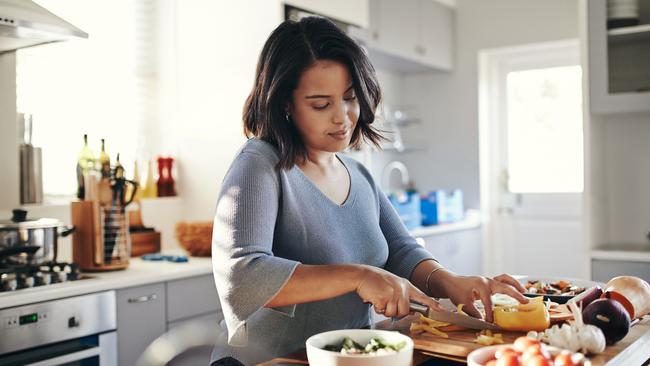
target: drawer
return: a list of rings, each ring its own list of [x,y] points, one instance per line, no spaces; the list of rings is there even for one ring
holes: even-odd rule
[[[171,322],[182,319],[213,312],[221,309],[214,280],[212,275],[205,275],[167,282],[167,322]]]

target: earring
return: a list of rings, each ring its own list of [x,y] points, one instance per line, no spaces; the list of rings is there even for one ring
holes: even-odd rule
[[[290,123],[290,117],[288,112],[286,112],[285,117],[286,122],[289,123]]]

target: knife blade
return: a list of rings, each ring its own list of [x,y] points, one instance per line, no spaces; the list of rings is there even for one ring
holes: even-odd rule
[[[502,330],[501,328],[494,324],[470,316],[448,311],[435,311],[430,309],[425,305],[410,301],[410,307],[411,311],[421,313],[431,319],[452,324],[471,329],[484,330],[484,329],[495,330]]]

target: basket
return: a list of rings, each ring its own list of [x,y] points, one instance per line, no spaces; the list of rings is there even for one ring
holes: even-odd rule
[[[201,222],[177,222],[175,230],[176,238],[182,247],[193,256],[198,256],[207,257],[211,256],[211,248],[212,236],[213,222],[209,221],[203,221]]]

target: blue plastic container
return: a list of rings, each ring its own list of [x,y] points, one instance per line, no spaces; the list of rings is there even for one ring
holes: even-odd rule
[[[441,190],[433,191],[421,197],[421,207],[422,225],[427,226],[458,221],[464,219],[464,210],[463,195],[461,190],[457,189],[449,192]]]
[[[399,195],[392,194],[388,196],[389,200],[396,210],[405,225],[409,229],[413,229],[421,226],[422,219],[420,198],[418,192],[407,192]]]

